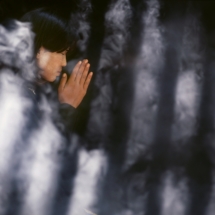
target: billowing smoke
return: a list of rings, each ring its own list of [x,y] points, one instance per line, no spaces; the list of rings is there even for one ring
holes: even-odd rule
[[[106,131],[108,132],[111,120],[110,110],[112,105],[113,99],[113,90],[111,80],[111,73],[105,71],[110,71],[116,69],[122,64],[121,59],[126,48],[126,41],[128,40],[129,36],[128,32],[130,19],[131,19],[131,9],[129,1],[123,0],[113,1],[109,6],[105,15],[105,37],[102,44],[101,50],[101,54],[98,65],[98,71],[96,75],[95,85],[99,88],[99,95],[92,101],[91,106],[91,110],[90,117],[88,123],[87,135],[94,141],[98,144],[103,144],[106,138]]]
[[[88,40],[90,35],[90,28],[89,17],[92,12],[92,6],[90,1],[85,0],[81,0],[77,2],[77,10],[73,13],[71,13],[71,18],[70,27],[72,32],[76,32],[75,33],[78,39],[77,45],[79,49],[79,51],[83,53],[86,51],[87,47]]]
[[[12,213],[13,214],[23,211],[23,214],[35,214],[33,213],[47,214],[48,200],[54,191],[52,184],[54,180],[58,166],[57,152],[61,147],[61,138],[60,134],[53,125],[51,118],[50,106],[45,97],[43,97],[39,107],[45,116],[41,119],[36,114],[34,103],[29,98],[25,96],[24,80],[32,80],[35,75],[36,67],[33,58],[33,37],[29,25],[17,22],[11,22],[13,28],[9,30],[2,27],[2,35],[1,48],[1,94],[0,101],[1,105],[0,110],[2,118],[1,123],[1,183],[1,205],[0,209],[2,214]],[[41,197],[48,194],[50,195],[45,204]],[[46,174],[46,178],[41,176]]]
[[[141,50],[139,55],[136,59],[136,64],[134,68],[135,78],[135,88],[133,106],[131,116],[131,129],[129,137],[127,144],[127,153],[128,159],[125,160],[131,164],[140,156],[146,152],[148,146],[152,143],[155,127],[155,121],[157,112],[158,104],[158,78],[161,71],[161,68],[163,65],[164,42],[162,36],[162,28],[159,24],[158,18],[160,5],[158,1],[154,0],[155,1],[147,1],[147,5],[148,11],[144,13],[142,19],[142,23],[144,27],[142,34],[142,41]]]
[[[197,128],[197,115],[199,108],[201,96],[202,83],[203,77],[203,62],[204,64],[203,52],[202,33],[201,24],[198,19],[198,15],[194,15],[190,12],[185,22],[181,56],[180,69],[178,76],[177,84],[176,88],[175,109],[175,123],[173,127],[173,131],[172,135],[173,137],[173,141],[176,142],[182,146],[181,144],[186,144],[188,139],[194,134]]]
[[[47,94],[50,94],[50,85],[45,88],[38,103],[34,103],[34,100],[26,95],[26,90],[32,91],[33,97],[35,92],[31,85],[25,85],[26,79],[30,83],[36,76],[37,67],[34,61],[33,54],[33,36],[30,25],[14,21],[9,23],[13,27],[8,30],[1,25],[1,80],[0,85],[1,89],[0,98],[0,112],[2,116],[0,124],[1,130],[0,149],[1,147],[0,170],[0,214],[47,214],[84,214],[92,208],[97,195],[96,184],[102,167],[105,168],[105,157],[103,152],[97,151],[88,153],[84,148],[78,153],[79,148],[78,143],[79,137],[71,134],[71,145],[61,133],[61,123],[55,121],[59,119],[56,112],[56,102],[48,100]],[[65,172],[63,164],[67,165],[69,170],[74,169],[73,175],[65,179]],[[63,188],[59,186],[60,181],[65,184],[67,181],[68,185]],[[56,202],[55,207],[52,205],[59,197],[65,200]],[[72,185],[74,180],[74,196],[66,193],[73,193]],[[60,123],[60,127],[55,126]],[[76,164],[78,169],[76,172]]]
[[[105,36],[103,44],[101,56],[99,64],[99,70],[105,69],[106,67],[110,68],[117,65],[122,57],[123,52],[126,46],[125,45],[126,41],[128,38],[128,29],[131,16],[131,9],[130,2],[128,1],[123,0],[119,0],[110,4],[109,9],[105,15],[105,26],[106,24],[105,32]]]
[[[0,215],[27,215],[31,214],[50,215],[84,215],[88,214],[103,215],[197,215],[210,215],[214,214],[214,139],[214,58],[213,41],[208,34],[201,11],[194,3],[179,2],[175,6],[169,1],[150,0],[142,1],[124,0],[104,1],[102,21],[94,20],[96,13],[102,15],[97,11],[99,2],[83,0],[77,2],[77,11],[71,13],[71,30],[76,32],[79,51],[77,58],[70,61],[67,70],[71,71],[75,62],[88,56],[93,62],[94,74],[89,98],[86,102],[88,109],[78,124],[78,129],[74,126],[69,133],[65,135],[64,124],[60,121],[54,88],[48,85],[41,89],[39,103],[28,97],[26,89],[34,95],[33,81],[37,75],[37,67],[33,54],[33,36],[30,24],[13,21],[0,27],[0,189]],[[100,28],[102,33],[97,36],[98,41],[92,37]],[[94,43],[96,51],[92,50],[93,56],[89,55]]]
[[[186,214],[186,210],[188,203],[189,205],[188,190],[186,184],[187,183],[186,179],[183,179],[177,182],[177,181],[174,177],[170,172],[167,172],[163,180],[163,184],[161,184],[161,193],[162,205],[161,214],[164,215],[164,214],[167,215],[174,214],[179,215]]]

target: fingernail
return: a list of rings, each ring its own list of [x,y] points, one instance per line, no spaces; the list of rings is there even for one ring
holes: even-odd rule
[[[66,74],[64,72],[63,77],[66,77]]]
[[[87,61],[89,60],[85,59],[85,63],[89,62]]]

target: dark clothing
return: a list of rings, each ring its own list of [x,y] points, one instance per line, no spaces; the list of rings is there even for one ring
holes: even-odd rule
[[[42,109],[41,111],[40,102],[41,104],[43,98],[45,97],[47,99],[52,110],[51,115],[51,117],[54,123],[60,131],[64,133],[68,133],[71,131],[72,127],[72,118],[75,111],[74,107],[68,104],[64,103],[63,104],[59,103],[58,99],[57,98],[57,94],[53,92],[54,91],[50,89],[50,87],[48,83],[42,84],[36,84],[28,82],[24,82],[23,87],[24,95],[32,101],[34,106],[31,114],[36,115],[35,117],[42,117],[44,111]]]

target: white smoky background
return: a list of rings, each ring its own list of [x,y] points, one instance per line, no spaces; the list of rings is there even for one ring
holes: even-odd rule
[[[37,104],[42,117],[35,112],[35,103],[24,94],[23,89],[23,84],[27,81],[35,80],[37,68],[33,53],[33,35],[30,24],[23,23],[16,21],[11,21],[8,27],[0,26],[0,53],[1,57],[0,62],[0,111],[1,115],[0,128],[0,214],[16,213],[25,215],[30,214],[38,214],[45,215],[52,213],[53,205],[57,190],[59,175],[61,168],[62,157],[61,152],[65,146],[65,138],[53,121],[53,106],[56,103],[50,103],[44,93],[39,104]],[[92,202],[96,200],[95,191],[97,178],[102,166],[105,164],[105,159],[102,151],[88,152],[83,149],[78,154],[78,167],[77,176],[75,173],[74,193],[69,204],[67,214],[84,214],[91,209]],[[71,134],[71,147],[68,148],[70,155],[79,148],[79,138],[75,135]],[[18,192],[17,203],[10,202],[13,200],[14,189]],[[50,94],[50,87],[45,90]],[[71,168],[76,164],[71,163]],[[86,195],[79,195],[84,192]]]
[[[22,86],[24,80],[31,80],[35,77],[37,69],[32,53],[33,45],[32,41],[33,37],[28,24],[16,22],[11,30],[0,26],[0,112],[1,116],[0,125],[0,214],[6,214],[10,205],[10,197],[14,182],[21,193],[19,213],[24,215],[33,214],[47,215],[51,213],[58,184],[59,174],[61,167],[61,159],[59,153],[64,145],[64,138],[53,122],[52,117],[53,103],[51,105],[44,94],[39,108],[43,113],[43,118],[34,117],[31,123],[37,125],[32,128],[28,127],[29,119],[27,114],[33,110],[33,103],[23,95]],[[105,17],[105,34],[102,46],[96,77],[94,84],[99,90],[97,97],[92,100],[86,131],[88,140],[76,134],[71,134],[71,145],[68,149],[71,154],[77,150],[77,170],[73,177],[72,194],[69,198],[68,208],[65,214],[71,215],[100,214],[133,215],[146,214],[146,206],[148,195],[145,189],[147,178],[147,172],[122,174],[125,178],[114,185],[112,189],[115,197],[111,202],[102,202],[110,207],[105,211],[101,211],[102,206],[98,205],[101,192],[103,192],[104,200],[109,199],[105,197],[107,191],[102,186],[110,165],[108,155],[104,149],[109,133],[109,128],[113,126],[111,107],[113,102],[112,74],[122,65],[121,59],[126,48],[126,43],[130,39],[128,30],[131,24],[132,8],[129,0],[110,1]],[[133,71],[134,99],[132,105],[131,115],[126,117],[130,120],[130,128],[125,145],[125,159],[123,165],[123,171],[127,171],[139,158],[149,158],[148,150],[152,144],[158,108],[159,94],[158,86],[164,61],[164,54],[166,47],[163,31],[165,26],[161,26],[159,21],[160,1],[156,0],[146,0],[146,10],[141,17],[143,28],[141,35],[140,53],[133,64]],[[204,54],[201,50],[201,37],[202,27],[200,23],[198,14],[193,13],[188,10],[183,35],[182,50],[179,61],[180,68],[177,79],[174,109],[174,120],[170,134],[173,147],[183,151],[190,137],[195,134],[202,87],[203,59]],[[186,210],[189,200],[188,182],[186,176],[182,174],[182,178],[178,178],[174,171],[165,171],[163,175],[158,192],[160,207],[160,215],[179,215],[186,214]],[[79,1],[80,6],[85,5],[88,10],[71,15],[71,20],[78,20],[76,24],[78,29],[77,33],[81,38],[78,45],[81,52],[86,53],[91,27],[87,17],[92,11],[92,5],[90,1]],[[100,148],[89,151],[84,148],[80,148],[81,143],[87,141],[94,141],[94,136],[98,136]],[[214,190],[207,213],[211,215],[214,208]],[[68,68],[70,72],[77,59],[69,63]]]
[[[98,62],[98,66],[94,83],[99,91],[98,95],[92,100],[91,105],[90,114],[88,122],[86,135],[89,139],[93,139],[98,145],[104,145],[107,138],[108,132],[112,122],[111,119],[111,112],[110,110],[113,104],[113,88],[111,80],[111,71],[117,71],[121,64],[122,64],[121,59],[126,48],[126,43],[129,37],[129,33],[128,30],[130,26],[131,16],[132,12],[130,2],[126,0],[119,0],[117,1],[111,1],[109,5],[105,14],[105,34],[102,45],[100,57]]]
[[[61,142],[61,136],[52,122],[50,111],[51,108],[44,96],[39,108],[45,113],[45,117],[39,122],[37,117],[33,117],[29,124],[29,121],[34,109],[34,103],[23,94],[23,85],[25,80],[31,81],[35,78],[37,68],[34,61],[33,50],[33,40],[34,36],[30,29],[30,25],[25,23],[21,23],[17,21],[11,21],[8,28],[1,27],[1,44],[0,48],[1,54],[0,89],[1,87],[0,98],[1,126],[0,133],[1,161],[0,167],[1,171],[0,180],[0,206],[1,214],[6,214],[11,206],[10,198],[13,191],[13,185],[16,184],[18,191],[22,193],[19,200],[22,204],[20,210],[25,214],[36,214],[34,213],[46,214],[48,209],[48,197],[45,203],[42,197],[45,195],[49,197],[52,195],[54,179],[58,168],[57,161],[57,152]],[[33,125],[35,125],[35,129],[32,129]]]
[[[32,98],[34,95],[34,90],[28,89],[24,85],[27,80],[30,83],[35,80],[37,73],[37,66],[34,60],[33,47],[33,43],[34,35],[31,31],[31,24],[23,23],[16,21],[11,21],[7,27],[0,26],[0,53],[1,57],[0,64],[1,68],[0,73],[0,111],[1,115],[0,128],[0,214],[7,214],[14,213],[26,215],[29,214],[35,215],[39,214],[43,215],[52,214],[59,184],[59,179],[61,172],[64,154],[61,153],[65,150],[66,144],[71,144],[67,149],[67,154],[75,154],[75,151],[80,150],[77,154],[77,162],[71,163],[71,167],[77,165],[77,171],[70,180],[73,185],[69,191],[73,194],[69,197],[68,206],[64,202],[61,204],[68,208],[65,214],[84,214],[89,211],[96,200],[96,187],[99,176],[105,167],[105,156],[103,150],[97,150],[90,152],[80,148],[80,141],[79,136],[71,133],[69,139],[70,143],[56,126],[53,115],[55,112],[57,104],[49,101],[46,95],[51,93],[50,86],[46,87],[39,103],[35,104],[34,99],[27,97],[25,91],[32,90]],[[39,108],[40,114],[35,113],[35,105]]]

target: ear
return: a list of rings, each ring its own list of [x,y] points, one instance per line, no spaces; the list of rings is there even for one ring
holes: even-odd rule
[[[41,54],[45,52],[46,49],[42,46],[41,46],[38,51],[36,57],[38,60],[40,58]]]
[[[39,59],[40,58],[41,48],[42,47],[40,47],[37,53],[36,58]]]
[[[36,58],[39,59],[40,57],[40,50],[39,50],[36,55]]]

